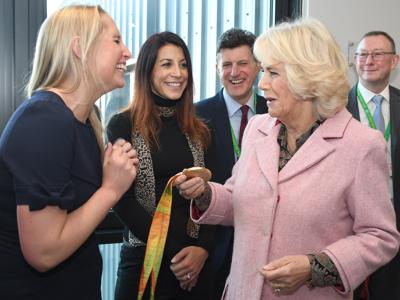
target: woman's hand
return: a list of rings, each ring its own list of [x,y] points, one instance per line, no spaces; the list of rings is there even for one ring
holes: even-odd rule
[[[132,148],[131,144],[126,142],[123,140],[118,140],[114,145],[108,144],[104,157],[103,170],[103,188],[114,191],[116,198],[116,203],[127,190],[131,185],[135,178],[139,166],[139,162],[136,151]]]
[[[182,175],[174,179],[173,186],[176,186],[179,191],[180,195],[184,197],[185,199],[190,200],[195,198],[199,196],[203,193],[204,189],[204,181],[201,177],[197,177],[190,179],[186,181],[187,177],[186,175]]]
[[[137,157],[137,153],[135,149],[133,149],[130,143],[125,141],[125,140],[121,138],[117,140],[116,140],[113,145],[113,149],[119,147],[121,147],[127,154],[132,163],[136,165],[137,164],[136,170],[138,168],[139,164]]]
[[[260,270],[261,275],[270,281],[272,290],[275,291],[278,287],[278,283],[281,292],[290,292],[296,290],[300,286],[304,284],[307,280],[311,278],[311,269],[308,257],[305,255],[300,255],[296,256],[286,256],[282,258],[275,260],[271,262]]]
[[[198,277],[196,277],[196,278],[189,282],[180,282],[180,285],[183,290],[187,290],[186,289],[190,292],[193,287],[195,287],[196,283],[197,283]]]
[[[191,290],[195,285],[197,281],[199,275],[209,254],[206,250],[200,247],[191,246],[183,249],[171,260],[172,263],[170,268],[173,272],[176,277],[180,282],[181,288]]]

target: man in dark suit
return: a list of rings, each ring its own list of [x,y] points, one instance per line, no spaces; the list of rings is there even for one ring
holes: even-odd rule
[[[268,110],[265,99],[253,91],[253,86],[260,70],[260,63],[254,58],[252,50],[256,38],[251,32],[233,28],[222,34],[218,40],[216,70],[224,87],[214,96],[196,103],[196,111],[198,116],[208,120],[213,127],[216,136],[217,154],[218,178],[211,179],[222,184],[231,176],[232,169],[235,163],[240,156],[240,150],[242,134],[247,121],[255,114],[265,114]],[[232,256],[233,240],[232,228],[219,226],[216,237],[216,247],[212,254],[215,278],[214,283],[214,299],[221,299],[226,279],[229,274]]]
[[[389,162],[391,173],[389,185],[390,197],[394,205],[397,219],[397,229],[400,230],[400,150],[398,146],[400,135],[400,90],[389,85],[390,72],[398,65],[399,57],[396,53],[394,41],[386,32],[374,31],[364,35],[358,46],[354,60],[359,78],[359,82],[350,90],[347,108],[356,119],[367,126],[381,130],[388,143],[387,157]],[[400,257],[399,252],[392,261],[371,274],[368,289],[369,300],[400,299]],[[363,284],[354,291],[354,300],[361,299],[360,294]]]

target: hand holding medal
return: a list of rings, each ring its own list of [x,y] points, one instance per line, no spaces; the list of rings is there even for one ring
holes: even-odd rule
[[[210,171],[206,168],[196,167],[185,169],[181,174],[181,176],[177,177],[174,181],[174,186],[176,186],[180,193],[185,199],[189,200],[197,197],[203,192],[204,188],[204,184],[210,180],[212,175]]]

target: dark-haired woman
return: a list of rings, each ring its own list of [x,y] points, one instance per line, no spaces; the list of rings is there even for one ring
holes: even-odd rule
[[[195,117],[193,98],[193,81],[190,55],[186,45],[181,38],[169,31],[153,35],[145,42],[140,51],[135,68],[135,88],[133,100],[128,108],[111,118],[107,130],[108,140],[112,141],[121,138],[132,142],[133,147],[137,150],[140,166],[136,179],[128,191],[113,209],[125,226],[122,249],[115,295],[115,299],[136,299],[146,250],[146,245],[154,213],[159,200],[169,179],[183,169],[195,166],[209,168],[215,176],[215,148],[210,131],[206,125]],[[199,299],[204,300],[212,298],[212,266],[208,257],[214,246],[214,228],[209,226],[195,226],[189,215],[189,204],[174,187],[172,198],[171,218],[163,256],[155,291],[155,299]],[[148,299],[149,287],[148,282],[143,299]]]

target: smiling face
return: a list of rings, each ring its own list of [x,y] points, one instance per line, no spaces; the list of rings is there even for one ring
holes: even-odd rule
[[[124,70],[126,70],[126,61],[132,57],[132,55],[122,41],[120,33],[113,20],[109,15],[104,13],[100,16],[105,26],[105,30],[101,39],[99,47],[96,56],[96,64],[98,73],[106,87],[106,93],[117,88],[121,88],[125,86],[124,75]]]
[[[253,91],[253,86],[260,70],[260,64],[254,60],[249,47],[250,46],[245,45],[231,49],[227,48],[222,50],[219,55],[220,55],[218,63],[216,67],[218,73],[221,81],[226,91],[231,98],[243,105],[248,101]]]
[[[356,55],[354,58],[355,63],[360,82],[368,89],[376,93],[380,93],[389,84],[390,72],[396,67],[400,56],[387,53],[382,61],[374,61],[370,54],[365,62],[358,61]],[[391,52],[393,51],[389,40],[384,35],[379,35],[375,36],[369,36],[364,38],[359,44],[357,48],[357,53]]]
[[[185,56],[181,47],[171,44],[167,44],[158,50],[157,58],[151,74],[151,84],[152,92],[165,99],[176,100],[180,99],[187,85],[188,77],[188,70]]]
[[[265,99],[267,100],[268,112],[271,117],[277,118],[286,125],[296,119],[296,116],[302,114],[296,114],[303,109],[303,106],[306,101],[296,99],[291,93],[288,87],[288,82],[284,66],[284,64],[280,63],[273,65],[262,63],[261,67],[263,75],[258,85],[259,89],[263,90]]]

